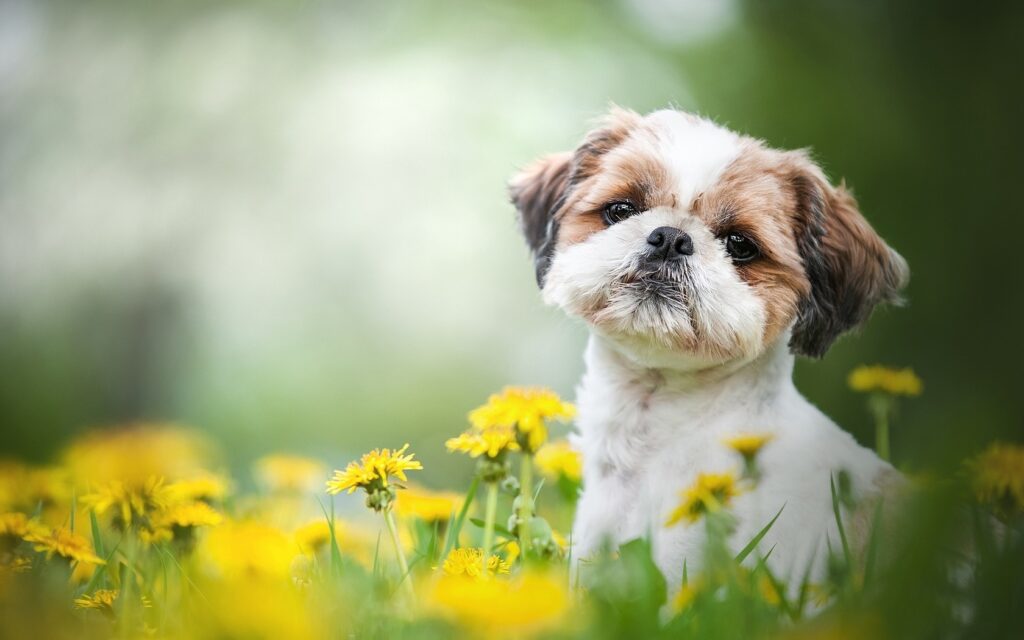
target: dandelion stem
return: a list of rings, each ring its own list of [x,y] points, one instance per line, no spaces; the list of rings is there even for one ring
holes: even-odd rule
[[[404,587],[410,602],[415,602],[415,594],[411,579],[409,575],[409,567],[400,543],[396,526],[393,514],[390,510],[384,510],[384,516],[395,551],[401,573],[400,582]]]
[[[890,411],[890,398],[884,395],[876,394],[870,399],[869,403],[871,411],[874,417],[876,430],[876,451],[883,460],[890,461],[889,415]]]
[[[520,501],[519,517],[520,523],[518,532],[524,561],[530,549],[530,543],[529,524],[533,514],[532,464],[532,456],[524,453],[522,457],[520,476]]]
[[[486,575],[487,571],[489,556],[493,547],[494,537],[494,529],[496,516],[498,495],[498,484],[490,481],[487,485],[487,495],[484,530],[482,567],[483,575]]]

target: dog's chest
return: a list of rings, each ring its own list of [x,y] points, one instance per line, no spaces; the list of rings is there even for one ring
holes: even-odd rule
[[[590,393],[581,388],[579,424],[585,465],[586,489],[579,506],[574,534],[584,552],[592,551],[606,538],[616,543],[647,535],[662,528],[665,518],[678,501],[680,488],[690,483],[698,472],[729,465],[728,453],[714,437],[733,417],[733,412],[710,412],[686,402],[681,402],[656,387],[627,386],[618,388],[614,395],[605,390]]]

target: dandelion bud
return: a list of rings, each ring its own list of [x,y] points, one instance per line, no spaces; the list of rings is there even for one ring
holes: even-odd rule
[[[519,495],[520,489],[520,482],[514,475],[508,475],[501,481],[501,489],[504,493],[515,496]]]
[[[396,491],[394,485],[387,485],[389,486],[376,488],[368,491],[366,502],[366,506],[371,509],[378,512],[389,510],[396,497]]]
[[[477,464],[477,472],[482,481],[488,483],[495,483],[502,482],[510,476],[511,466],[510,461],[503,456],[497,458],[481,457]]]

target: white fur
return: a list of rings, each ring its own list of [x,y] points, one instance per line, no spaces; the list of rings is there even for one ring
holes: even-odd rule
[[[655,133],[655,145],[657,149],[657,156],[666,160],[665,165],[675,177],[677,202],[687,203],[716,183],[723,172],[741,153],[743,146],[741,138],[736,134],[706,119],[674,110],[661,110],[649,114],[644,120]],[[621,147],[625,150],[630,149],[628,144]]]
[[[579,503],[573,535],[575,558],[587,558],[607,542],[614,545],[639,537],[651,537],[657,563],[671,585],[679,585],[685,560],[690,571],[700,567],[704,528],[699,524],[664,525],[670,513],[680,501],[680,492],[693,483],[699,472],[738,470],[741,459],[722,442],[731,434],[768,432],[776,438],[765,447],[758,460],[764,476],[755,490],[738,496],[733,507],[739,523],[731,542],[738,552],[785,504],[782,514],[759,546],[762,553],[775,546],[768,562],[778,576],[801,578],[810,566],[813,576],[820,577],[828,538],[835,547],[839,541],[832,510],[830,475],[844,469],[851,477],[855,496],[872,492],[878,475],[892,468],[860,445],[802,397],[791,382],[792,359],[785,336],[755,361],[698,372],[650,368],[634,361],[604,338],[592,335],[586,354],[587,371],[578,390],[577,444],[584,457],[584,492]]]

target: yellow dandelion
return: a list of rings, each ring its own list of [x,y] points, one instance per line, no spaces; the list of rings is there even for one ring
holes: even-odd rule
[[[767,574],[762,572],[756,579],[756,587],[759,594],[763,601],[773,606],[778,606],[781,602],[779,591]]]
[[[17,512],[6,513],[0,514],[0,551],[14,546],[24,538],[33,533],[46,533],[46,528],[23,513]]]
[[[161,516],[161,521],[172,526],[181,527],[214,526],[220,524],[223,519],[222,515],[205,502],[196,502],[174,505]]]
[[[726,445],[738,453],[746,460],[753,460],[760,452],[765,445],[774,439],[774,435],[770,434],[741,434],[728,438],[724,441]]]
[[[46,510],[57,506],[65,515],[70,502],[71,492],[71,484],[68,472],[64,469],[57,467],[33,467],[14,460],[0,460],[0,510],[10,510],[35,511],[40,505]]]
[[[208,467],[215,450],[212,444],[199,432],[171,424],[138,424],[120,428],[92,431],[72,443],[63,454],[64,465],[78,483],[87,486],[98,486],[117,481],[129,486],[142,486],[152,477],[161,477],[171,481],[194,476]]]
[[[295,547],[285,534],[278,530],[262,523],[250,521],[235,522],[227,522],[211,529],[201,541],[199,554],[211,571],[218,576],[232,578],[260,577],[277,578],[288,578],[292,561],[296,553]]]
[[[554,480],[563,477],[573,482],[579,482],[582,477],[582,455],[566,440],[560,440],[546,444],[537,451],[535,458],[536,466],[541,473],[550,479]]]
[[[416,518],[429,522],[447,522],[452,514],[460,508],[463,501],[463,496],[455,492],[432,491],[421,487],[410,485],[398,497],[395,504],[395,511],[399,517]]]
[[[96,571],[98,565],[87,562],[74,562],[72,565],[72,571],[69,579],[71,583],[80,585],[87,584],[93,577]]]
[[[571,404],[563,401],[551,390],[540,388],[507,387],[499,394],[491,395],[486,404],[471,411],[468,417],[471,424],[476,430],[481,431],[495,427],[514,427],[520,437],[520,443],[534,453],[547,439],[546,420],[555,419],[565,421],[575,417],[575,407]]]
[[[293,534],[297,545],[302,552],[306,554],[315,555],[328,545],[331,536],[330,527],[327,521],[322,519],[318,519],[300,527]],[[337,524],[336,526],[336,536],[337,534]]]
[[[189,615],[180,616],[181,632],[175,635],[192,640],[221,640],[227,638],[324,640],[328,638],[359,637],[348,625],[358,611],[349,611],[348,603],[342,598],[331,601],[331,617],[326,615],[318,600],[295,586],[307,580],[306,567],[297,566],[298,576],[293,577],[289,568],[288,579],[263,580],[240,577],[234,580],[216,581],[203,586],[203,606],[189,610]]]
[[[35,551],[46,553],[48,558],[58,555],[72,561],[93,564],[104,564],[104,560],[96,556],[91,543],[85,538],[72,532],[65,528],[53,528],[46,532],[36,531],[28,533],[24,538],[27,542],[32,543]]]
[[[254,468],[254,473],[258,481],[264,486],[273,491],[288,492],[302,492],[315,490],[321,481],[327,470],[326,465],[320,461],[315,459],[301,456],[284,454],[276,454],[263,457],[256,461]]]
[[[114,512],[113,519],[115,526],[125,530],[140,519],[147,519],[156,512],[163,510],[170,504],[172,495],[163,479],[158,477],[150,477],[142,484],[132,485],[116,480],[100,486],[92,492],[82,496],[81,503],[85,506],[93,509],[99,517],[110,511]]]
[[[517,541],[511,539],[505,546],[505,552],[506,560],[510,565],[515,563],[521,554],[521,549]]]
[[[482,429],[472,428],[456,437],[446,440],[446,448],[451,452],[461,452],[476,458],[486,454],[487,458],[496,458],[506,451],[516,451],[520,449],[516,439],[516,431],[514,427],[504,426],[493,426]]]
[[[75,608],[87,610],[89,609],[96,610],[108,617],[114,617],[114,606],[119,594],[118,590],[101,589],[90,595],[83,596],[74,600]]]
[[[223,500],[230,491],[230,483],[225,477],[212,473],[204,472],[188,478],[170,483],[167,487],[168,497],[171,502],[187,502],[196,501],[213,502]]]
[[[138,529],[137,533],[139,538],[144,544],[151,545],[172,541],[174,538],[174,532],[170,527],[156,526],[149,526]]]
[[[456,548],[451,551],[445,559],[442,565],[442,570],[446,576],[461,576],[476,580],[480,580],[502,574],[508,574],[510,570],[510,564],[496,555],[489,556],[487,564],[487,572],[485,576],[482,568],[483,552],[482,548]]]
[[[405,471],[422,469],[421,462],[413,460],[414,454],[404,455],[409,445],[405,444],[402,448],[393,451],[389,449],[375,449],[361,457],[361,461],[349,463],[344,471],[336,470],[332,479],[327,482],[327,493],[336,494],[346,490],[350,494],[359,488],[370,489],[378,487],[387,487],[389,477],[393,476],[403,481],[407,480]]]
[[[467,580],[461,576],[444,575],[429,585],[424,598],[428,611],[459,624],[475,636],[488,637],[529,637],[558,627],[566,621],[571,608],[571,600],[564,575],[528,571],[510,580]]]
[[[890,368],[879,365],[857,367],[849,374],[848,385],[852,390],[860,392],[881,392],[896,396],[919,396],[924,388],[922,382],[911,368],[897,369]]]
[[[31,559],[19,556],[10,556],[0,557],[0,577],[7,573],[14,574],[27,572],[32,569],[32,564]]]
[[[685,519],[691,523],[698,521],[705,513],[717,511],[728,506],[732,499],[739,493],[735,475],[729,472],[724,473],[700,473],[693,485],[681,494],[682,500],[681,504],[671,512],[665,526],[672,526]]]
[[[987,449],[968,462],[973,490],[978,500],[983,503],[992,504],[1000,515],[1007,516],[1024,511],[1024,446],[997,442],[991,444]]]
[[[685,612],[693,603],[699,593],[699,589],[697,583],[691,579],[673,596],[671,606],[673,611],[677,614]]]

